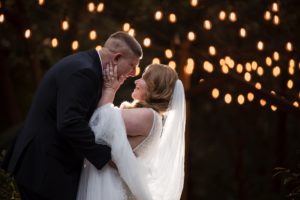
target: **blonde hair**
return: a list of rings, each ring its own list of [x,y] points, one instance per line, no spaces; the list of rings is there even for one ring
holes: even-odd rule
[[[145,81],[148,88],[145,101],[141,102],[135,101],[130,104],[126,103],[122,104],[121,108],[122,107],[128,108],[133,107],[144,107],[151,108],[155,110],[160,113],[164,113],[168,108],[174,89],[175,84],[178,76],[175,70],[170,67],[166,65],[160,64],[149,64],[145,70],[142,76]]]

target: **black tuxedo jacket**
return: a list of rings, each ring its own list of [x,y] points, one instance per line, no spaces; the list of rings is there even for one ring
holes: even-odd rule
[[[75,200],[77,192],[80,175],[84,158],[86,158],[95,166],[100,169],[111,159],[109,147],[103,145],[95,144],[95,138],[93,133],[88,124],[90,118],[97,105],[98,101],[101,96],[102,87],[103,83],[101,65],[98,53],[94,49],[89,51],[77,53],[64,58],[53,66],[45,75],[37,91],[23,128],[18,135],[15,142],[10,155],[6,159],[8,162],[5,168],[14,175],[18,183],[46,198],[58,200]]]

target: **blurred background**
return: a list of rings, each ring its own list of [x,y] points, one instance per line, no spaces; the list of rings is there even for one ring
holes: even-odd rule
[[[143,47],[144,56],[137,71],[138,77],[149,63],[163,63],[175,68],[184,84],[186,92],[187,108],[186,149],[186,177],[182,200],[266,200],[299,199],[300,187],[300,120],[299,100],[300,96],[300,28],[300,0],[294,0],[128,0],[124,1],[108,0],[25,0],[0,0],[0,86],[1,90],[0,107],[0,139],[1,161],[18,128],[22,125],[40,81],[51,66],[60,59],[70,54],[94,48],[100,49],[104,42],[111,33],[122,30],[136,37]],[[0,170],[0,199],[19,199],[12,179]],[[130,95],[134,85],[134,78],[123,85],[115,101],[116,106],[125,100],[131,101]]]

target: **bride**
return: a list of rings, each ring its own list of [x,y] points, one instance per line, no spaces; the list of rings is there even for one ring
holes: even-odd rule
[[[109,64],[104,70],[104,86],[99,104],[90,121],[90,125],[95,134],[96,143],[104,143],[111,147],[112,160],[111,164],[106,165],[102,170],[98,170],[90,163],[86,159],[82,169],[78,192],[77,196],[77,200],[126,200],[130,199],[145,200],[179,200],[182,192],[184,179],[184,157],[185,139],[184,135],[185,127],[185,103],[184,88],[175,71],[168,66],[160,64],[152,64],[147,67],[141,78],[135,81],[136,86],[132,94],[133,103],[123,102],[119,109],[112,105],[115,93],[123,82],[121,76],[118,81],[116,67]]]

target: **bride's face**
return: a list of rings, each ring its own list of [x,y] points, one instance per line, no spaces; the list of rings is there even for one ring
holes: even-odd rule
[[[136,87],[135,88],[131,95],[134,100],[143,101],[145,101],[148,89],[147,85],[144,79],[142,78],[138,79],[135,82]]]

